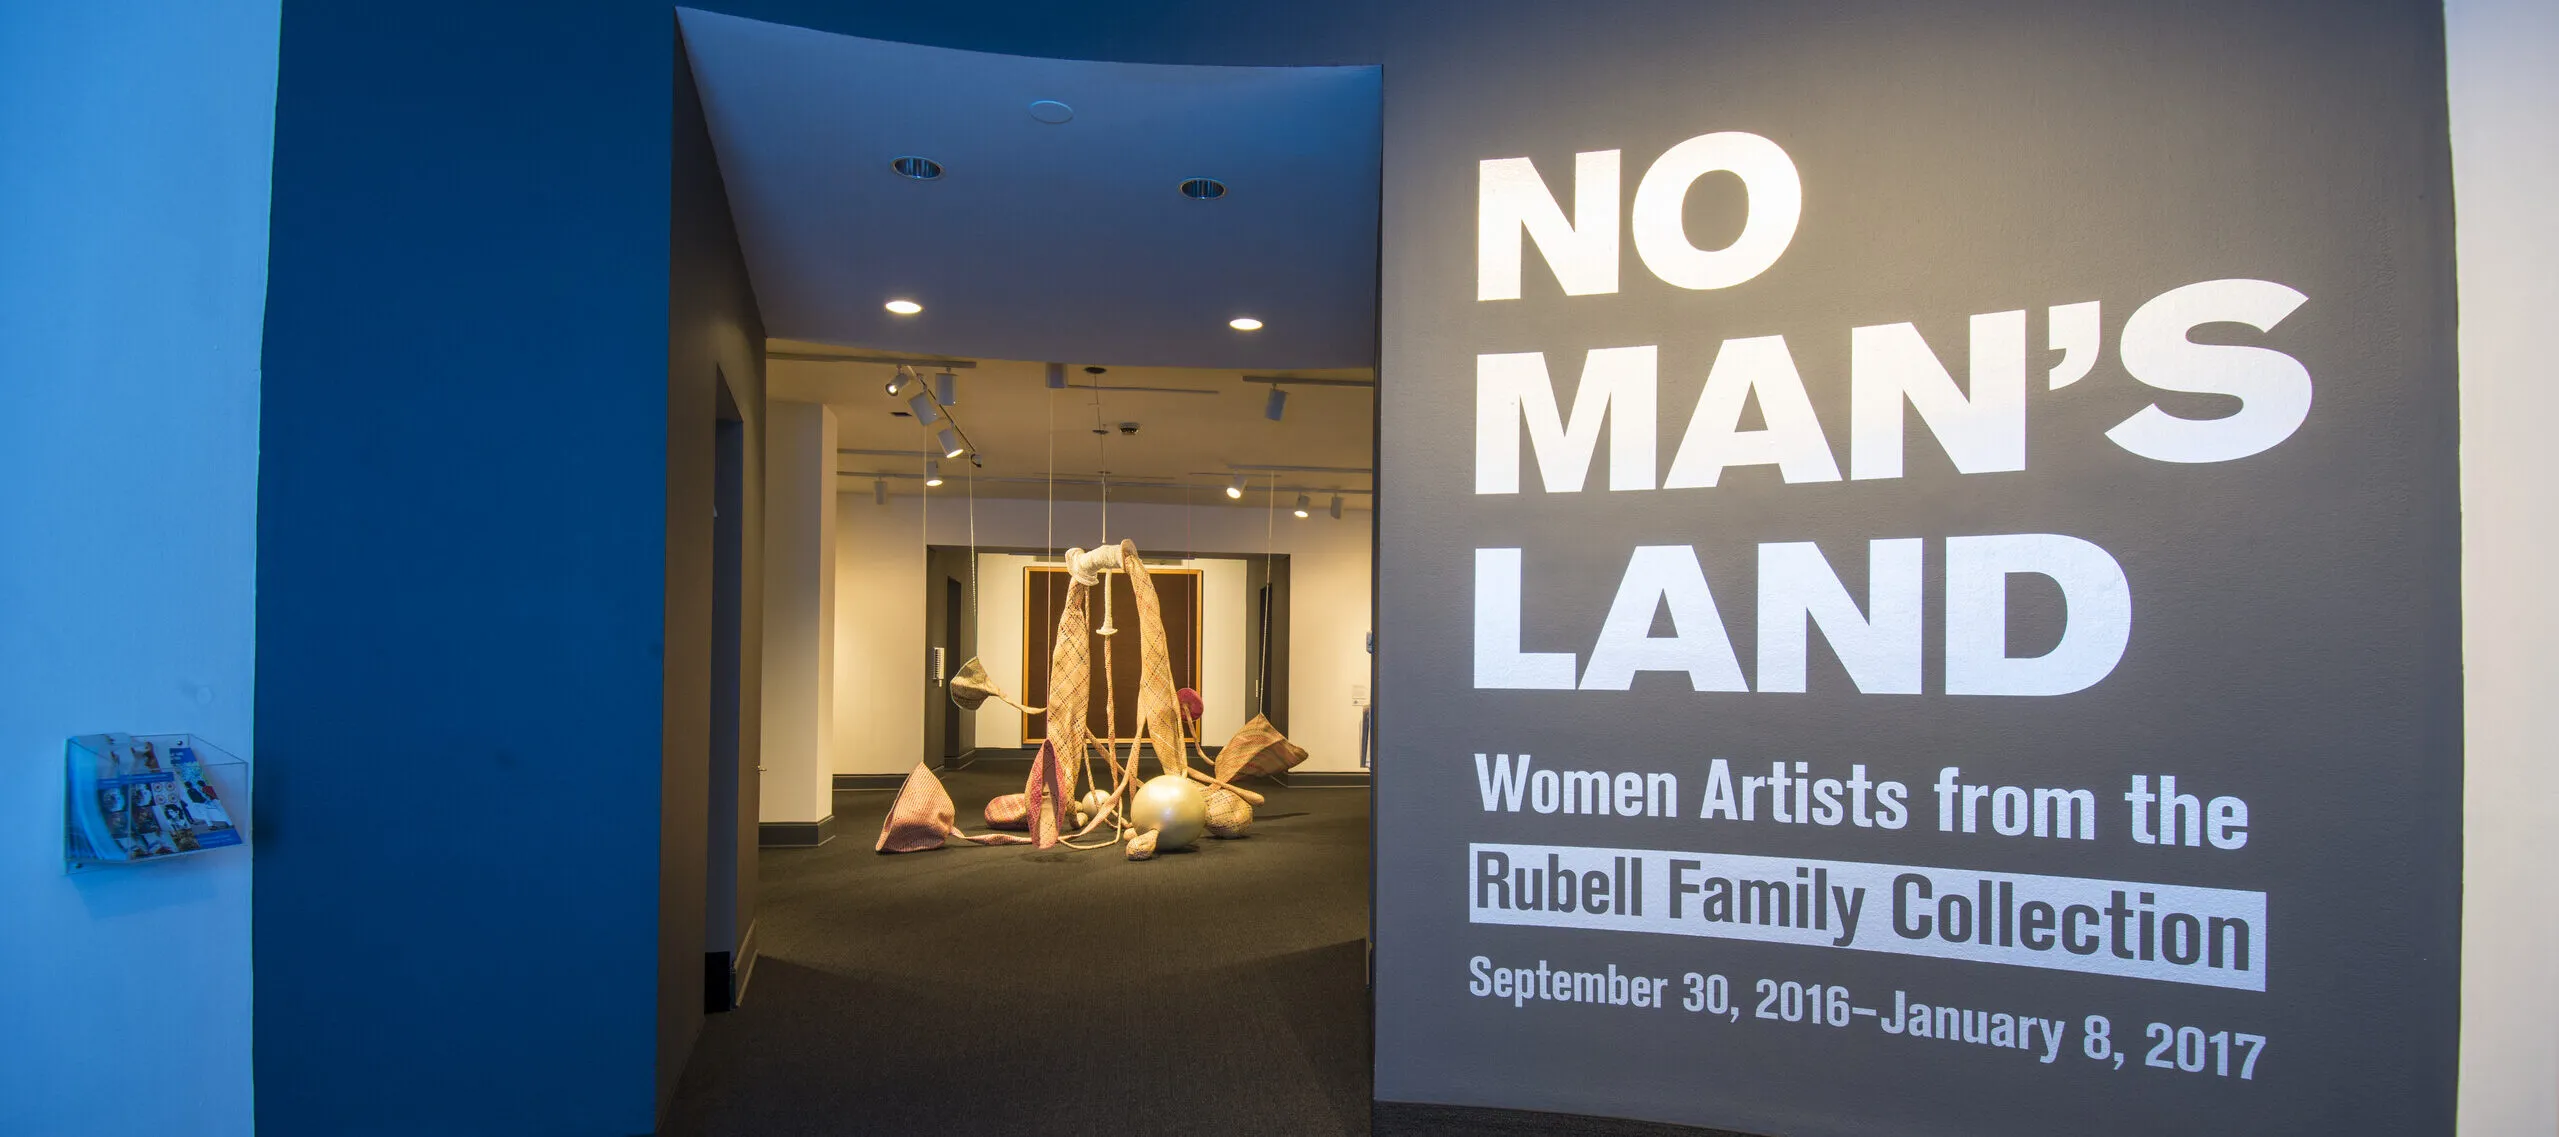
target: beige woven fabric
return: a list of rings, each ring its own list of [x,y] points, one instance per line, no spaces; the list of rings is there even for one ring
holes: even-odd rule
[[[1129,574],[1139,616],[1140,646],[1140,688],[1137,705],[1138,725],[1153,746],[1165,773],[1187,769],[1180,705],[1170,663],[1169,648],[1159,597],[1132,541],[1122,541],[1123,566]]]
[[[1240,776],[1263,776],[1292,768],[1305,760],[1308,752],[1287,740],[1264,715],[1257,714],[1242,727],[1219,752],[1216,759],[1216,777],[1218,781],[1229,781]]]
[[[973,656],[962,665],[949,681],[947,691],[954,704],[967,711],[975,711],[990,697],[1013,707],[1027,715],[1038,715],[1043,708],[1028,707],[1007,695],[992,679],[979,658]]]
[[[1062,831],[1072,831],[1072,811],[1083,760],[1090,742],[1088,718],[1091,684],[1090,627],[1091,587],[1080,581],[1070,581],[1052,649],[1044,731],[1046,739],[1026,780],[1025,793],[1034,844],[1044,849],[1055,845]]]

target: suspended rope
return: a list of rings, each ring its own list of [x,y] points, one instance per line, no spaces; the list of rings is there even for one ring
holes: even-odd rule
[[[1047,404],[1046,539],[1044,551],[1048,556],[1054,557],[1060,552],[1054,538],[1055,476],[1055,389],[1048,391]],[[1043,592],[1044,616],[1046,611],[1046,596]]]
[[[1267,693],[1271,680],[1269,665],[1275,654],[1271,641],[1271,623],[1277,595],[1274,566],[1276,504],[1279,491],[1279,474],[1273,471],[1266,503],[1266,536],[1263,592],[1260,615],[1259,657],[1256,662],[1261,673],[1255,687],[1255,710],[1257,715],[1267,715]]]

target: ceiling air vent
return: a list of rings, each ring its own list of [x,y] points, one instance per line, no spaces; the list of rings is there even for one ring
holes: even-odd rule
[[[903,155],[892,159],[891,167],[894,172],[905,177],[918,180],[936,180],[943,176],[943,168],[941,164],[931,159],[915,155]]]
[[[1183,196],[1196,200],[1212,200],[1224,197],[1228,191],[1226,184],[1213,178],[1194,177],[1180,183],[1179,190]]]

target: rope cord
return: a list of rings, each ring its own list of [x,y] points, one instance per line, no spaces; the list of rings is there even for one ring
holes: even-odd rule
[[[1274,563],[1276,502],[1279,489],[1279,473],[1271,474],[1271,486],[1266,502],[1266,532],[1265,565],[1262,602],[1260,606],[1260,652],[1257,664],[1262,670],[1255,692],[1256,713],[1267,715],[1267,692],[1271,681],[1267,663],[1276,656],[1270,640],[1272,611],[1276,603],[1276,589],[1273,574]]]
[[[1045,552],[1053,557],[1059,552],[1054,537],[1055,480],[1055,392],[1050,390],[1047,399],[1047,426],[1046,517],[1047,531]],[[1044,616],[1046,599],[1043,595]]]

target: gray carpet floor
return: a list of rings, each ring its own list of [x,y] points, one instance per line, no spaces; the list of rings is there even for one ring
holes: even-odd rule
[[[1370,1088],[1364,938],[1368,915],[1369,796],[1365,789],[1255,787],[1271,797],[1248,837],[1131,864],[1117,853],[964,846],[886,857],[871,851],[890,791],[838,792],[839,837],[818,849],[763,849],[758,962],[741,1007],[708,1020],[660,1133],[677,1137],[788,1137],[845,1134],[1368,1134]],[[961,770],[945,777],[967,829],[988,797],[1021,789],[1020,765]]]

